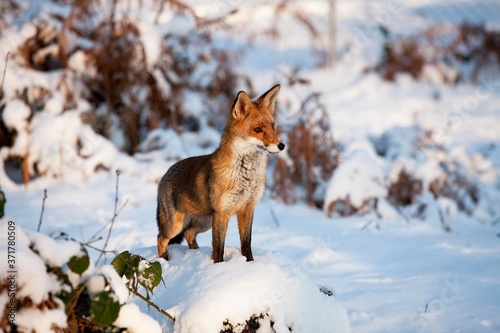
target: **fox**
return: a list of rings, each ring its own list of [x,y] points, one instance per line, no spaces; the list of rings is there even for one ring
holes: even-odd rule
[[[241,252],[247,261],[253,261],[251,242],[252,227],[255,207],[264,193],[268,154],[277,154],[285,149],[285,144],[280,140],[276,131],[274,118],[277,96],[281,87],[278,83],[253,102],[243,90],[237,94],[227,118],[225,127],[222,133],[219,147],[211,154],[186,158],[172,165],[162,177],[158,186],[157,205],[157,214],[158,234],[157,239],[158,257],[168,260],[168,245],[185,238],[190,249],[198,249],[197,235],[212,228],[212,258],[215,263],[223,261],[226,233],[230,217],[236,214],[240,239]]]

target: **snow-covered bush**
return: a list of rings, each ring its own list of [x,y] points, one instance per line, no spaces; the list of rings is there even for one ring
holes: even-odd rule
[[[353,147],[344,161],[338,167],[334,172],[328,184],[325,199],[324,211],[329,217],[338,214],[342,216],[347,216],[355,214],[362,214],[368,212],[377,199],[383,198],[388,194],[384,182],[384,175],[383,170],[372,149],[361,146],[359,147]]]
[[[491,186],[495,186],[493,182],[496,177],[496,172],[489,161],[477,153],[471,155],[463,148],[448,149],[435,143],[432,138],[432,133],[420,129],[418,137],[409,153],[400,153],[390,168],[387,177],[387,182],[389,186],[389,201],[398,206],[405,206],[414,204],[421,207],[416,211],[423,212],[428,204],[420,203],[420,196],[430,192],[435,199],[452,203],[457,207],[449,212],[459,211],[473,216],[480,201],[492,199],[488,193]]]
[[[333,173],[326,192],[324,210],[329,216],[361,214],[377,211],[377,202],[388,203],[398,209],[408,207],[407,215],[421,217],[428,215],[430,210],[437,210],[436,215],[463,213],[485,219],[491,218],[499,214],[498,205],[493,204],[498,197],[496,186],[497,172],[489,160],[478,153],[470,154],[463,148],[448,149],[434,141],[432,133],[417,126],[397,126],[388,130],[378,137],[371,138],[371,142],[356,142],[347,147],[343,161]],[[436,205],[430,203],[431,197],[440,204]]]
[[[0,252],[6,259],[9,252],[14,261],[3,260],[1,264],[0,277],[0,310],[3,318],[0,322],[0,329],[5,332],[81,332],[85,331],[100,332],[117,332],[125,329],[129,332],[162,332],[161,327],[155,320],[140,311],[136,304],[127,304],[130,291],[112,266],[106,265],[96,268],[81,245],[73,241],[53,238],[43,234],[22,229],[13,221],[1,219],[0,223],[2,227],[0,231]],[[14,237],[8,237],[8,230],[14,230]],[[145,270],[141,276],[148,276],[149,271]],[[12,317],[3,315],[13,313]],[[7,318],[13,319],[10,323]],[[161,267],[159,276],[161,279]],[[6,267],[7,263],[12,266]]]
[[[152,129],[169,127],[177,132],[196,133],[208,125],[217,127],[233,101],[237,88],[246,83],[233,69],[233,56],[211,42],[210,26],[214,26],[223,21],[223,17],[208,20],[198,16],[192,8],[177,1],[165,4],[152,1],[127,3],[123,2],[65,2],[46,1],[40,11],[35,3],[21,2],[19,6],[34,15],[28,19],[22,18],[18,6],[7,7],[0,36],[0,67],[6,66],[5,84],[1,93],[0,114],[1,160],[22,170],[22,180],[25,184],[33,177],[49,176],[63,179],[69,171],[75,171],[84,178],[98,170],[116,168],[143,173],[139,164],[121,155],[120,150],[133,155]],[[215,118],[210,124],[204,119]],[[18,23],[23,32],[18,33]]]

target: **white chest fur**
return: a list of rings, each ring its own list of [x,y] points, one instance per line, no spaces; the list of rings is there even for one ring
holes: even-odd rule
[[[264,176],[266,160],[265,162],[266,156],[260,152],[254,152],[249,154],[238,154],[234,159],[232,179],[234,182],[236,191],[244,191],[253,190],[260,185],[262,176]]]
[[[232,210],[236,210],[243,205],[250,202],[255,203],[260,199],[264,191],[264,185],[262,180],[265,175],[267,159],[266,153],[255,149],[255,147],[246,145],[240,142],[236,145],[233,151],[231,172],[230,179],[232,185],[230,191],[226,195],[224,199],[227,209]]]

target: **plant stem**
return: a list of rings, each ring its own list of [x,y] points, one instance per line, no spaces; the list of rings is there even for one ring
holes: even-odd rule
[[[3,97],[3,88],[5,80],[7,68],[8,61],[9,59],[10,52],[11,51],[7,52],[5,59],[5,66],[3,72],[2,80],[0,86],[0,99],[4,98]]]
[[[132,293],[144,301],[149,305],[156,309],[157,311],[166,316],[173,321],[175,321],[175,318],[167,312],[159,307],[159,306],[141,294],[134,290],[130,288],[128,288],[131,293]]]

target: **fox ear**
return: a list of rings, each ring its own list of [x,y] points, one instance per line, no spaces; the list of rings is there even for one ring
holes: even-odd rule
[[[250,106],[252,103],[249,97],[244,91],[240,91],[237,96],[233,104],[232,108],[232,112],[233,118],[237,119],[238,118],[242,116],[244,116],[249,112],[250,108]]]
[[[274,115],[276,107],[276,101],[281,85],[277,84],[269,90],[256,100],[257,103],[269,111],[271,115]]]

